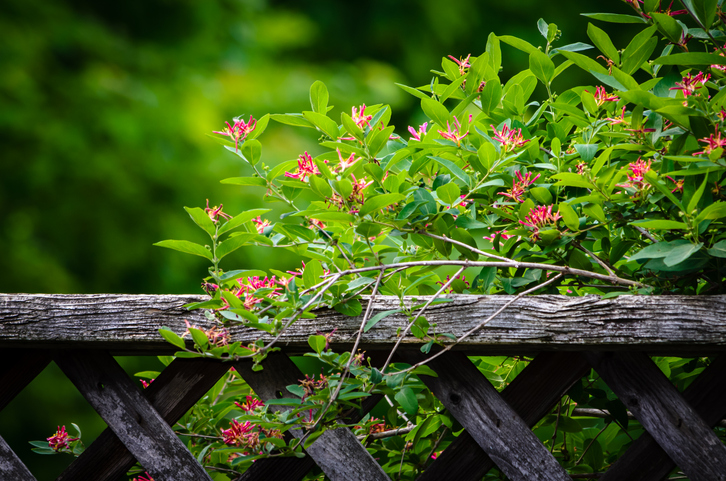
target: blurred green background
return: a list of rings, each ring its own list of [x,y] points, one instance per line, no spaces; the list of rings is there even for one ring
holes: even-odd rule
[[[409,124],[417,126],[418,102],[393,84],[426,85],[445,55],[463,56],[483,53],[489,32],[519,36],[539,46],[543,40],[536,28],[538,18],[558,24],[563,33],[561,44],[586,40],[587,20],[579,13],[601,11],[629,13],[626,3],[565,0],[547,2],[539,0],[404,0],[345,2],[329,0],[210,0],[206,2],[157,0],[105,2],[86,0],[4,0],[0,9],[0,292],[95,293],[200,293],[199,284],[206,271],[206,261],[155,247],[151,243],[172,238],[205,241],[181,206],[203,206],[206,198],[233,214],[262,205],[260,189],[219,185],[222,178],[248,174],[236,158],[205,135],[234,117],[309,110],[308,89],[313,80],[324,80],[330,91],[334,118],[360,104],[389,103],[401,135]],[[105,426],[53,364],[0,415],[0,432],[40,480],[53,479],[71,459],[34,455],[26,441],[45,439],[61,424],[79,423],[90,442]],[[305,150],[316,151],[315,135],[272,123],[263,136],[263,161],[272,164],[296,157]],[[272,251],[241,249],[228,257],[225,268],[272,267]],[[527,56],[504,45],[503,80],[527,66]],[[156,368],[143,359],[125,360],[129,372]],[[626,41],[615,25],[602,25],[621,49]],[[577,82],[584,74],[573,67],[558,82]],[[291,268],[296,260],[275,257],[275,268]]]

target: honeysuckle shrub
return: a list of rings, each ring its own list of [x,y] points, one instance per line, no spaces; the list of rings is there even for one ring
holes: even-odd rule
[[[250,358],[259,370],[282,332],[301,317],[313,317],[315,309],[326,306],[362,320],[359,336],[351,352],[336,353],[328,347],[334,332],[309,334],[310,354],[323,372],[306,374],[282,399],[260,402],[234,370],[174,427],[216,479],[231,479],[259,457],[297,456],[326,429],[342,425],[351,426],[393,479],[414,479],[463,429],[417,377],[436,374],[423,363],[413,366],[390,362],[376,364],[357,348],[360,335],[386,316],[402,312],[408,320],[398,335],[419,338],[422,352],[434,356],[461,341],[426,321],[425,309],[452,293],[525,295],[533,292],[572,295],[723,294],[726,247],[724,184],[726,35],[720,1],[684,0],[682,10],[651,0],[630,2],[634,14],[588,14],[587,41],[562,46],[558,27],[541,19],[536,25],[543,38],[537,46],[512,36],[489,34],[485,53],[445,56],[427,86],[398,86],[419,100],[427,121],[405,128],[391,126],[391,107],[374,103],[350,106],[334,117],[327,88],[319,81],[310,86],[310,109],[301,113],[238,117],[211,135],[239,160],[243,176],[222,180],[222,184],[260,191],[261,204],[233,217],[219,206],[185,208],[205,234],[206,241],[168,240],[156,244],[206,258],[212,264],[202,286],[211,299],[188,307],[203,310],[214,327],[204,329],[190,325],[184,334],[161,329],[162,336],[180,349],[177,357],[209,357],[227,360]],[[577,384],[534,431],[571,473],[601,473],[643,430],[594,372]],[[270,120],[306,130],[320,145],[292,160],[262,159],[264,132]],[[236,269],[221,263],[229,254],[248,245],[292,251],[302,259],[296,271]],[[529,357],[471,358],[497,389],[505,387],[527,364]],[[710,361],[706,359],[655,358],[659,366],[682,390]],[[385,394],[386,403],[358,423],[346,424],[344,415],[371,394]],[[362,296],[398,296],[401,308],[373,316],[360,300]],[[642,27],[627,45],[615,45],[601,27],[610,22]],[[260,340],[246,346],[230,339],[227,329],[237,324],[260,330]],[[505,78],[507,55],[514,48],[529,55],[529,68]],[[590,73],[590,84],[559,90],[560,80],[575,68]],[[573,416],[574,407],[604,409],[604,419]],[[266,203],[282,204],[283,215],[272,214]],[[407,431],[382,437],[372,434],[399,428]],[[285,434],[292,428],[302,428],[302,439]],[[193,339],[195,349],[187,349],[184,337]],[[496,470],[484,479],[503,479]]]

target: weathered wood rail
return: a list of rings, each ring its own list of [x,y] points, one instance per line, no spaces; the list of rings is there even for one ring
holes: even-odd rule
[[[600,480],[661,480],[677,465],[691,480],[726,481],[726,448],[712,429],[726,414],[726,297],[627,296],[606,300],[595,297],[532,296],[519,300],[452,351],[431,362],[439,377],[422,376],[422,380],[466,429],[422,474],[419,480],[478,480],[495,465],[513,481],[572,479],[530,430],[578,380],[593,367],[647,430]],[[110,426],[58,479],[63,480],[118,480],[137,460],[157,481],[211,479],[171,431],[174,423],[233,365],[261,398],[270,399],[303,376],[287,356],[306,351],[309,333],[337,329],[333,349],[351,347],[361,321],[329,310],[320,311],[316,320],[299,320],[279,341],[283,351],[269,356],[263,371],[253,372],[247,360],[231,364],[199,359],[178,359],[168,366],[148,389],[140,392],[111,356],[165,354],[174,351],[156,332],[163,325],[181,334],[187,320],[203,328],[211,324],[199,311],[188,312],[182,305],[202,299],[198,296],[88,295],[48,295],[0,294],[0,411],[53,360]],[[348,429],[328,431],[306,450],[307,457],[257,461],[239,480],[299,480],[316,464],[333,480],[388,480],[387,475]],[[452,302],[431,307],[426,317],[438,330],[459,336],[479,324],[510,299],[506,296],[451,296]],[[466,356],[501,354],[535,354],[534,360],[502,393],[497,392]],[[647,355],[713,356],[717,358],[684,393],[678,393]],[[362,347],[373,353],[390,349],[406,317],[389,316],[362,337]],[[0,481],[35,479],[0,436]],[[403,341],[399,357],[406,362],[420,361],[419,341],[413,338]],[[230,331],[234,340],[253,341],[259,332],[237,327]],[[372,312],[399,308],[397,299],[377,298]],[[363,406],[369,411],[379,399],[371,396]]]

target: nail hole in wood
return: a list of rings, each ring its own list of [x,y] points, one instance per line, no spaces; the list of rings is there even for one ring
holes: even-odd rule
[[[458,394],[454,393],[451,393],[449,397],[450,402],[455,405],[457,405],[461,402],[461,398]]]

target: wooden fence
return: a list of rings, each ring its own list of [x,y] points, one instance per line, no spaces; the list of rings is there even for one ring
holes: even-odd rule
[[[608,300],[591,297],[533,296],[520,299],[454,350],[430,362],[439,377],[421,376],[433,393],[466,429],[421,475],[418,480],[478,480],[496,465],[511,481],[562,480],[572,479],[530,430],[592,366],[647,431],[599,479],[608,481],[661,480],[677,465],[692,481],[726,481],[726,448],[713,431],[726,413],[726,297],[648,297],[626,296]],[[185,319],[204,328],[210,324],[199,311],[185,311],[183,304],[200,300],[200,296],[83,295],[37,295],[15,294],[0,296],[0,411],[53,360],[109,426],[57,480],[118,480],[137,460],[157,481],[210,479],[170,427],[219,380],[231,364],[199,359],[176,359],[142,393],[111,356],[116,355],[162,355],[174,351],[156,332],[163,325],[181,334],[185,329]],[[305,458],[260,459],[238,480],[299,480],[316,464],[333,480],[389,480],[387,476],[349,429],[328,430],[307,449]],[[361,320],[322,310],[315,320],[299,320],[281,339],[282,351],[267,358],[264,371],[254,372],[246,360],[232,364],[262,399],[273,399],[303,376],[287,356],[308,350],[308,333],[336,329],[334,350],[351,348]],[[511,299],[506,296],[452,296],[453,302],[429,308],[428,322],[438,324],[438,331],[461,336]],[[503,355],[534,355],[534,360],[499,394],[466,355]],[[650,359],[648,355],[711,356],[717,357],[682,394],[678,391]],[[388,316],[364,336],[362,348],[370,352],[390,350],[405,317]],[[0,436],[0,480],[26,481],[35,479]],[[412,363],[421,359],[419,340],[407,338],[399,348],[401,359]],[[260,332],[242,327],[231,329],[233,340],[254,341]],[[397,299],[376,298],[372,313],[398,308]],[[372,395],[363,406],[371,410],[379,399]]]

